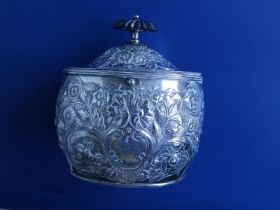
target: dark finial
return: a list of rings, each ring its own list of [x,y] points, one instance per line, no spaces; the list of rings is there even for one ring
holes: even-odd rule
[[[132,20],[122,20],[118,21],[114,24],[114,28],[125,30],[129,31],[132,35],[132,38],[130,42],[134,44],[138,44],[139,42],[139,34],[142,32],[153,32],[157,31],[157,28],[151,23],[147,21],[140,20],[140,19],[139,15],[134,15]]]

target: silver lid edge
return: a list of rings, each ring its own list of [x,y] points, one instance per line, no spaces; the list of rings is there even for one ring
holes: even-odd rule
[[[121,77],[125,78],[130,77],[142,79],[167,79],[178,80],[182,79],[193,80],[200,82],[202,82],[203,81],[202,74],[197,72],[192,72],[173,70],[151,70],[139,69],[139,71],[128,71],[130,70],[124,71],[119,71],[119,69],[109,69],[93,68],[73,67],[67,67],[64,69],[64,73],[68,74],[77,75],[84,75],[105,76],[112,76]]]

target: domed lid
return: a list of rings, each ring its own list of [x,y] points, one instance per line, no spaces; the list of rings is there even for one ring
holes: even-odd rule
[[[152,23],[145,21],[140,20],[138,15],[135,15],[132,20],[121,20],[115,23],[114,27],[118,29],[125,30],[129,31],[132,35],[131,40],[127,43],[118,47],[114,47],[106,51],[101,55],[92,61],[89,65],[89,67],[96,68],[114,69],[123,70],[127,70],[138,71],[142,69],[163,69],[161,70],[177,69],[171,62],[167,60],[160,54],[156,51],[149,48],[145,45],[140,43],[139,38],[139,34],[146,31],[151,32],[157,31],[156,27]]]
[[[142,69],[160,69],[164,70],[177,69],[171,62],[167,60],[160,54],[156,51],[151,49],[145,45],[139,44],[128,43],[117,47],[114,47],[106,51],[101,55],[92,61],[89,65],[89,67],[98,68],[116,69],[120,70],[129,69],[133,71],[139,71]]]
[[[66,73],[77,74],[111,75],[114,76],[131,76],[145,78],[170,78],[179,79],[183,77],[190,77],[198,80],[202,80],[200,73],[178,71],[176,67],[159,53],[143,44],[139,40],[139,36],[141,32],[153,32],[157,31],[156,27],[151,23],[146,21],[140,20],[139,16],[135,15],[132,20],[121,20],[115,23],[114,27],[118,29],[125,30],[131,33],[131,40],[128,42],[120,46],[111,48],[93,60],[87,67],[81,68],[72,67],[64,69]]]

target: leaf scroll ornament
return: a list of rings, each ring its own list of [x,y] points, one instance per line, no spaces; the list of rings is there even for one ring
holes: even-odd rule
[[[112,181],[120,183],[149,183],[160,182],[183,172],[190,162],[197,151],[203,116],[203,96],[200,84],[191,81],[183,91],[176,91],[172,89],[163,90],[159,88],[149,87],[133,88],[120,86],[115,84],[101,84],[90,82],[86,82],[79,76],[68,76],[59,94],[57,106],[56,122],[60,145],[67,157],[72,168],[80,172],[84,176],[92,179]]]

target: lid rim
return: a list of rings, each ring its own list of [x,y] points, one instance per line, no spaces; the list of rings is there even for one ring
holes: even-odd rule
[[[126,70],[122,69],[121,70],[116,68],[109,69],[101,68],[79,67],[67,67],[64,69],[64,73],[68,74],[81,75],[89,75],[102,76],[106,76],[129,77],[145,79],[191,79],[197,81],[201,81],[202,83],[203,77],[202,79],[202,74],[198,72],[194,72],[175,70],[171,69],[167,70],[157,69],[139,69],[139,71],[133,71],[129,69]]]

